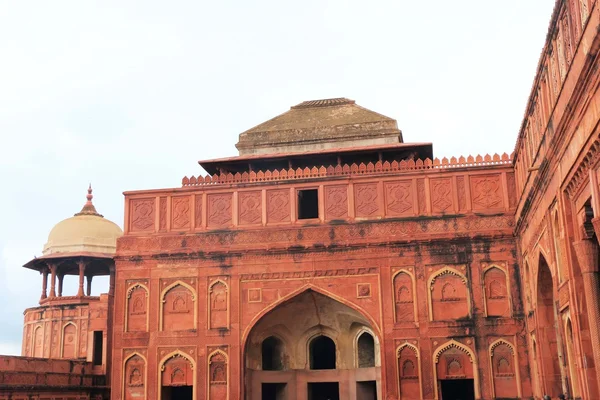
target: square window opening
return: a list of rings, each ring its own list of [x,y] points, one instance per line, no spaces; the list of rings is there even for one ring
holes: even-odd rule
[[[304,190],[298,190],[298,220],[311,219],[317,219],[319,216],[318,203],[318,189],[308,189]]]

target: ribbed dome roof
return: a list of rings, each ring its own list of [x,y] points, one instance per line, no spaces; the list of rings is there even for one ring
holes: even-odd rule
[[[92,203],[92,191],[91,186],[88,190],[87,201],[82,210],[74,216],[64,220],[55,225],[48,236],[48,240],[44,247],[43,254],[45,256],[59,253],[63,253],[72,255],[90,253],[97,253],[114,254],[116,251],[116,239],[122,235],[123,233],[120,227],[111,221],[106,219],[98,213]]]

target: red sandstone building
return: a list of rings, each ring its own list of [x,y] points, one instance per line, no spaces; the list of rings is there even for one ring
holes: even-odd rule
[[[598,278],[598,241],[600,237],[599,136],[600,102],[598,61],[600,14],[592,0],[557,1],[514,154],[434,160],[430,143],[405,143],[395,120],[363,108],[346,98],[304,102],[239,136],[237,157],[199,162],[210,176],[184,178],[180,188],[126,192],[124,232],[98,214],[91,202],[91,190],[84,210],[53,228],[42,256],[24,265],[42,273],[40,306],[26,310],[22,357],[0,357],[0,399],[264,399],[444,399],[501,399],[557,397],[600,399],[600,282]],[[97,297],[89,296],[93,276],[110,275],[109,293]],[[79,276],[79,293],[69,298],[61,294],[65,275]]]

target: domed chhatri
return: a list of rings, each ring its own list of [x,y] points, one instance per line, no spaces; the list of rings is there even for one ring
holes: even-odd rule
[[[93,198],[91,184],[88,189],[87,200],[81,211],[70,218],[64,220],[55,225],[48,236],[48,240],[44,247],[43,252],[43,256],[63,254],[78,254],[82,255],[89,254],[114,254],[116,250],[116,241],[123,233],[120,227],[97,212],[92,202]]]

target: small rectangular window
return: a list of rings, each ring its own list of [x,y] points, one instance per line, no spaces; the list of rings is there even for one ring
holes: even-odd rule
[[[94,331],[93,336],[93,359],[92,361],[93,365],[102,365],[103,355],[103,331]]]
[[[318,204],[318,189],[307,189],[303,190],[298,190],[298,220],[307,219],[315,219],[319,217]]]

